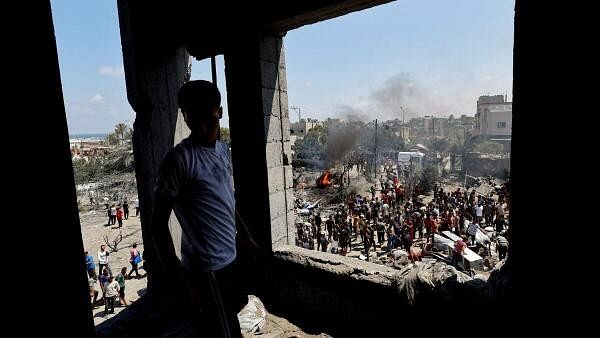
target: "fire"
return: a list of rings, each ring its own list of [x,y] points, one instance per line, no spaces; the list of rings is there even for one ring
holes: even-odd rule
[[[316,183],[317,187],[322,188],[324,188],[329,186],[332,184],[331,177],[331,173],[327,170],[325,170],[322,174],[316,181]]]

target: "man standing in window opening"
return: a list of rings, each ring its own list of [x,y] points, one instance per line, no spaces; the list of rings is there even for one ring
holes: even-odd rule
[[[199,80],[185,83],[178,92],[178,102],[185,121],[191,132],[190,136],[168,151],[160,167],[155,188],[155,202],[152,223],[152,232],[159,261],[167,276],[187,288],[186,293],[191,305],[202,310],[201,326],[208,337],[242,337],[237,314],[247,302],[247,296],[242,294],[237,275],[234,183],[229,149],[226,144],[218,140],[219,122],[222,116],[221,98],[218,88],[211,82]],[[177,259],[167,221],[173,209],[182,229],[181,262]]]

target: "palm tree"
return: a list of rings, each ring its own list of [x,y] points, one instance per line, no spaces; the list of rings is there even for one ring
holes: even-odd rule
[[[124,139],[130,141],[132,140],[133,136],[133,130],[132,128],[128,128],[126,132],[125,133]]]
[[[448,148],[449,147],[449,143],[447,139],[445,138],[438,137],[434,137],[430,142],[429,146],[432,151],[441,153],[445,152]]]
[[[229,145],[231,144],[230,130],[229,128],[221,127],[220,129],[221,137],[221,141]]]
[[[115,133],[112,133],[108,134],[105,141],[107,145],[117,144],[116,143],[118,142],[118,138],[116,134]]]
[[[117,123],[119,124],[115,125],[115,130],[114,132],[118,138],[120,142],[118,143],[122,144],[125,137],[125,133],[127,132],[128,126],[124,123]]]
[[[473,141],[472,134],[471,132],[465,132],[462,138],[459,134],[457,137],[457,141],[452,145],[450,151],[458,155],[464,155],[466,152],[471,151],[474,145],[472,141]]]

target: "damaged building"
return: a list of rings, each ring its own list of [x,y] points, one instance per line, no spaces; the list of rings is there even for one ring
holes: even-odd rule
[[[411,332],[445,332],[452,325],[471,326],[461,320],[471,312],[484,307],[491,317],[505,312],[512,303],[513,262],[523,258],[512,252],[521,242],[517,234],[506,264],[486,281],[465,277],[442,263],[421,266],[418,270],[401,271],[318,252],[310,252],[294,246],[294,231],[290,133],[284,44],[286,31],[381,4],[389,1],[290,1],[284,9],[278,2],[244,3],[220,2],[208,13],[198,2],[186,1],[160,5],[136,1],[118,0],[119,16],[128,99],[136,114],[133,143],[144,242],[151,243],[148,227],[153,205],[153,187],[160,159],[186,132],[177,108],[176,91],[190,76],[190,58],[205,59],[224,54],[236,195],[239,212],[265,254],[259,256],[240,250],[248,290],[263,301],[268,310],[294,321],[310,332],[324,332],[343,337],[364,334],[375,336],[396,328],[399,318],[411,324],[397,330]],[[67,276],[64,309],[59,316],[65,321],[79,323],[70,332],[75,336],[165,336],[176,327],[186,330],[185,318],[176,315],[157,317],[148,314],[161,312],[151,310],[168,285],[167,278],[156,269],[156,262],[148,260],[148,295],[121,318],[116,318],[96,332],[92,321],[84,267],[81,263],[83,248],[76,204],[66,121],[50,7],[49,2],[43,2],[47,26],[35,33],[45,41],[49,53],[46,102],[51,117],[43,136],[48,139],[47,150],[61,160],[52,165],[58,174],[44,184],[56,194],[56,211],[69,216],[59,236],[40,228],[38,235],[41,241],[58,238],[69,244],[56,247],[56,254],[67,258],[62,276]],[[531,79],[522,64],[530,61],[524,55],[528,47],[522,40],[535,37],[535,33],[518,25],[535,14],[517,0],[515,34],[515,75],[514,116],[534,100],[521,90]],[[511,223],[517,223],[522,214],[523,201],[514,197],[515,208],[511,215]],[[235,20],[219,13],[230,13],[234,7],[236,11],[259,13]],[[513,185],[521,184],[523,172],[512,170]],[[214,31],[216,25],[241,27],[232,32]],[[514,119],[513,138],[523,137],[523,131]],[[522,153],[513,150],[513,161],[522,161]],[[49,331],[65,329],[57,318],[56,327],[47,327]],[[146,256],[153,257],[152,247],[148,244]],[[433,308],[439,315],[425,314]],[[465,309],[455,314],[451,308]]]

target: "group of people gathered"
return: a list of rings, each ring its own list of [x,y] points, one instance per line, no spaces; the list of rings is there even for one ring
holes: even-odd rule
[[[121,203],[117,204],[113,203],[109,204],[108,198],[105,197],[104,200],[105,209],[107,213],[108,220],[105,226],[114,225],[118,222],[118,228],[121,228],[123,224],[123,220],[127,220],[129,217],[129,203],[126,197]],[[139,214],[139,203],[137,199],[134,202],[135,214],[136,218]]]
[[[318,209],[314,209],[306,221],[297,224],[297,245],[309,249],[313,249],[346,255],[352,249],[352,245],[360,245],[368,261],[371,250],[379,249],[390,252],[397,247],[404,249],[412,260],[419,260],[427,250],[436,250],[433,234],[439,234],[443,231],[449,231],[459,236],[454,251],[452,263],[456,265],[467,247],[479,248],[486,254],[491,254],[490,242],[479,240],[488,236],[477,235],[488,233],[491,225],[499,260],[505,259],[508,251],[506,212],[508,207],[508,184],[504,184],[500,189],[485,195],[478,194],[474,188],[470,191],[458,188],[454,191],[446,191],[436,184],[433,190],[433,199],[425,204],[415,190],[410,198],[405,198],[405,190],[395,176],[381,185],[381,189],[376,189],[373,185],[366,196],[355,194],[349,195],[345,204],[326,217],[322,217]],[[412,250],[417,241],[420,250]]]
[[[96,273],[96,265],[94,260],[94,256],[87,251],[84,252],[86,269],[87,270],[90,301],[95,308],[99,302],[103,300],[105,307],[104,314],[114,313],[114,308],[117,301],[120,306],[128,306],[125,296],[125,279],[131,279],[134,272],[136,278],[142,278],[137,268],[142,261],[142,253],[137,249],[137,245],[135,242],[130,250],[130,258],[131,270],[127,275],[127,267],[122,267],[117,275],[114,277],[109,261],[110,252],[107,250],[105,245],[101,245],[97,253],[98,271]],[[99,293],[95,286],[98,282],[102,293],[102,298],[98,299]]]

